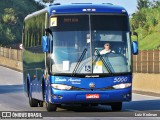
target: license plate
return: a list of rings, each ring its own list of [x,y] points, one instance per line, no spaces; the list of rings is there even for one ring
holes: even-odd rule
[[[86,94],[86,99],[99,99],[100,97],[100,95],[98,94]]]

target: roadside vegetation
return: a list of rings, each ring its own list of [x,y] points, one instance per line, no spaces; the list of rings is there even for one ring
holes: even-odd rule
[[[0,45],[4,46],[14,44],[21,43],[22,39],[21,40],[22,32],[23,21],[25,17],[25,16],[33,12],[43,8],[39,3],[37,3],[33,0],[0,0]]]
[[[132,14],[131,20],[130,18],[131,26],[132,31],[136,31],[138,33],[139,37],[139,46],[140,50],[147,50],[156,49],[160,49],[160,1],[158,0],[151,0],[153,1],[145,0],[137,0],[138,4],[137,7],[138,11]]]

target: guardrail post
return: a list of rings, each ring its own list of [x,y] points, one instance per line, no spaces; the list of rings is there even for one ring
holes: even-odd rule
[[[11,59],[11,46],[9,49],[9,59]]]
[[[141,53],[141,60],[140,58],[141,62],[140,61],[141,64],[141,74],[142,72],[142,50]]]
[[[155,70],[154,69],[154,61],[155,63],[154,58],[154,49],[153,52],[153,74]]]
[[[149,62],[148,57],[148,51],[147,49],[147,72],[148,74],[149,65],[148,64],[149,64],[148,60]]]
[[[159,74],[160,72],[160,49],[159,51]]]
[[[135,60],[136,64],[136,74],[138,70],[138,60],[137,62],[138,58],[137,59],[138,55],[136,55],[136,62]]]
[[[2,47],[2,55],[4,58],[4,47]]]
[[[17,51],[17,62],[18,60],[18,49]]]
[[[0,56],[2,56],[2,47],[0,47]]]
[[[3,55],[5,58],[5,47],[3,47]]]

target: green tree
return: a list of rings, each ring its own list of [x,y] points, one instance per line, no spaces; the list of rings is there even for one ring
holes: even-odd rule
[[[2,15],[2,19],[4,23],[8,24],[12,24],[13,25],[17,23],[17,18],[18,20],[15,10],[12,8],[5,8],[4,10],[4,14]]]
[[[10,28],[7,28],[5,33],[7,38],[11,41],[15,40],[16,37],[12,32]]]
[[[136,13],[132,14],[132,29],[134,30],[140,28],[138,27],[143,27],[145,25],[146,21],[146,16],[144,12],[145,11],[139,11]]]
[[[44,6],[36,2],[34,1],[36,0],[0,0],[0,44],[2,44],[4,46],[14,44],[21,43],[22,41],[22,29],[24,18],[29,14],[33,13],[33,12],[44,8]]]
[[[137,0],[137,5],[138,3],[137,8],[139,10],[141,10],[143,8],[149,8],[151,3],[150,4],[149,0]]]

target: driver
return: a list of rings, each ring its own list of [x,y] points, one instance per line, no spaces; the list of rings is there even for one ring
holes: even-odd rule
[[[110,49],[110,44],[109,43],[105,43],[104,48],[105,49],[100,52],[101,55],[108,53],[116,53]]]

